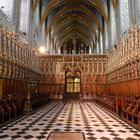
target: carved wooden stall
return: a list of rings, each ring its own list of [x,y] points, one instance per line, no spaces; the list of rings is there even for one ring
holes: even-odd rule
[[[138,128],[140,128],[140,28],[136,27],[131,29],[130,30],[127,35],[123,38],[121,40],[118,44],[116,44],[114,48],[112,48],[108,54],[107,76],[107,94],[111,97],[108,97],[108,103],[110,99],[110,98],[114,97],[113,100],[115,103],[114,105],[116,109],[115,108],[117,114],[129,123]]]
[[[1,115],[2,120],[1,123],[7,121],[11,120],[13,118],[22,114],[25,108],[25,104],[28,99],[36,93],[35,91],[38,87],[38,81],[39,83],[41,73],[39,68],[39,64],[35,64],[38,58],[33,50],[29,48],[28,44],[25,43],[27,42],[22,41],[22,39],[19,34],[17,34],[8,30],[4,27],[0,25],[0,109],[3,115]],[[31,82],[32,86],[28,87]]]

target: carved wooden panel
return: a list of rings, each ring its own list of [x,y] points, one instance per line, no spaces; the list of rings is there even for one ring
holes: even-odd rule
[[[53,91],[54,93],[54,85],[57,92],[58,93],[60,93],[59,84],[64,85],[65,85],[65,72],[69,70],[73,77],[79,70],[81,77],[81,92],[86,93],[95,93],[97,92],[97,88],[96,85],[99,84],[106,84],[106,73],[107,59],[106,55],[63,55],[50,55],[48,56],[40,56],[40,64],[41,68],[44,72],[47,78],[47,80],[42,80],[43,84],[45,84],[49,86],[49,93]],[[100,91],[98,87],[98,92],[102,92],[103,94],[103,89],[102,87]],[[62,94],[64,92],[64,88],[62,88],[61,91]],[[70,85],[68,90],[71,90]]]

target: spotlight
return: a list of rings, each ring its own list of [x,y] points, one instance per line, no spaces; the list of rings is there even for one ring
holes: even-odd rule
[[[39,49],[39,52],[43,54],[44,52],[45,54],[46,49],[45,51],[45,47],[41,46]]]

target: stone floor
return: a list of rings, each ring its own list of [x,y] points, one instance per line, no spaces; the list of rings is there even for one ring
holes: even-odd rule
[[[46,140],[50,133],[53,132],[82,132],[85,134],[86,140],[136,140],[140,140],[140,131],[137,130],[127,124],[118,118],[102,108],[95,103],[89,102],[70,102],[66,103],[60,102],[55,102],[48,104],[48,105],[37,112],[29,116],[26,116],[9,124],[8,125],[1,128],[0,129],[0,140]]]

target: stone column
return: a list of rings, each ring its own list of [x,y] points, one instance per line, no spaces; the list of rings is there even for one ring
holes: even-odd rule
[[[13,3],[13,10],[12,17],[13,31],[15,32],[19,32],[20,26],[20,19],[21,5],[21,0],[14,0]]]
[[[95,54],[94,53],[95,44],[93,42],[93,47],[91,49],[91,54]]]
[[[135,13],[135,1],[133,0],[128,0],[129,7],[128,5],[129,9],[129,13],[130,23],[131,28],[132,27],[136,24]]]
[[[110,49],[112,45],[111,44],[111,31],[110,27],[112,26],[110,26],[111,24],[110,22],[108,25],[108,49]]]
[[[111,42],[112,38],[111,33],[111,16],[110,11],[111,13],[111,9],[110,6],[108,10],[109,12],[108,17],[109,15],[109,20],[107,28],[108,42],[108,49],[112,48],[111,47]],[[111,5],[111,2],[109,0],[109,5]]]
[[[103,44],[102,33],[100,31],[100,42],[99,40],[100,44],[100,52],[102,55],[104,51],[103,48]]]
[[[41,46],[42,45],[43,45],[47,51],[47,39],[45,30],[46,28],[45,22],[44,22],[41,28],[42,28],[41,33],[42,33],[40,37]]]
[[[54,45],[54,38],[50,39],[52,40],[52,41],[51,45],[52,43],[51,48],[52,52],[50,53],[55,54],[56,49]]]
[[[97,43],[98,45],[97,41],[98,43],[97,38],[95,38],[95,43],[94,52],[96,55],[98,51],[97,47],[98,49],[98,46]]]
[[[116,17],[115,10],[110,0],[110,28],[111,26],[110,35],[111,35],[110,38],[111,39],[110,42],[111,40],[110,44],[111,46],[109,47],[112,47],[112,44],[113,46],[116,40]]]
[[[135,15],[136,24],[139,25],[140,23],[140,0],[136,0],[134,1],[135,7],[135,14],[134,17]]]
[[[129,8],[129,10],[130,24],[132,28],[134,25],[138,25],[140,22],[140,1],[138,0],[128,0]]]
[[[49,49],[50,47],[49,51],[50,49],[50,53],[51,55],[53,51],[52,42],[51,29],[50,32],[50,42]]]
[[[94,46],[94,54],[97,54],[97,46]]]
[[[100,46],[98,40],[97,42],[97,54],[101,53],[100,52]]]
[[[58,48],[55,42],[56,38],[55,36],[53,40],[54,46],[55,51],[54,49],[55,52],[53,53],[58,54],[60,49],[61,48]],[[61,52],[61,51],[60,50],[60,52]]]
[[[105,52],[106,48],[106,34],[105,36],[106,32],[105,27],[105,22],[103,22],[103,31],[102,35],[103,43],[103,52]]]
[[[104,39],[105,41],[104,46],[104,50],[108,50],[109,48],[108,40],[109,42],[108,35],[108,27],[107,23],[104,23]]]
[[[115,13],[116,27],[116,41],[120,41],[119,40],[121,36],[121,12],[120,14],[121,9],[120,4],[120,0],[118,2],[117,8]]]
[[[108,44],[110,49],[115,42],[116,40],[116,22],[115,17],[116,19],[115,14],[115,12],[112,4],[110,0],[109,2],[109,6],[110,4],[109,11],[109,16],[108,31]]]
[[[63,54],[65,53],[61,52],[61,48],[59,47],[56,51],[55,53],[58,54]]]
[[[34,22],[32,10],[32,0],[27,0],[27,6],[28,4],[27,12],[28,10],[27,14],[28,18],[27,17],[28,21],[27,20],[28,24],[27,23],[28,26],[27,31],[27,35],[29,43],[29,46],[32,47],[33,43],[33,28]]]
[[[47,35],[47,46],[46,51],[48,55],[50,52],[50,30]]]

